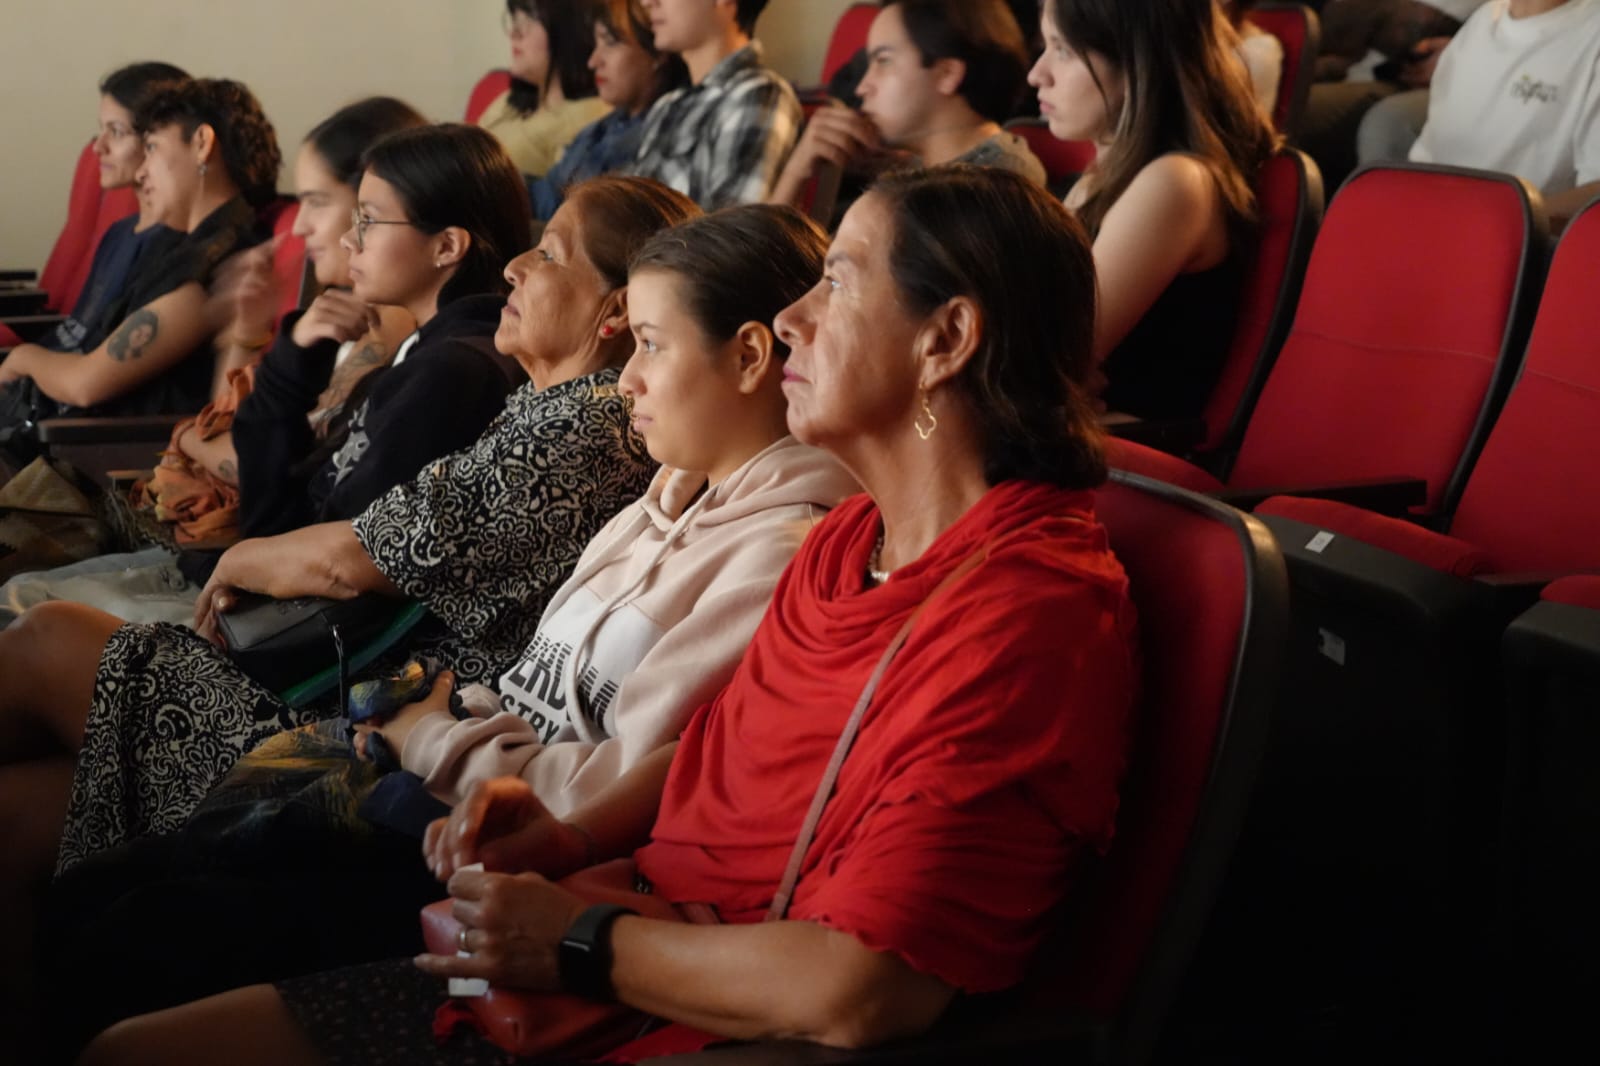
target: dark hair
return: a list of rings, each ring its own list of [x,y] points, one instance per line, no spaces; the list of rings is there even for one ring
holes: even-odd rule
[[[525,183],[506,151],[492,134],[480,128],[454,122],[401,130],[381,138],[363,156],[363,169],[393,185],[402,202],[408,221],[423,232],[433,234],[450,227],[461,227],[471,235],[471,244],[463,261],[438,294],[440,308],[462,296],[509,291],[503,274],[507,262],[531,246],[531,212]]]
[[[209,125],[216,136],[217,155],[223,167],[249,203],[259,208],[274,199],[282,159],[274,128],[249,89],[239,82],[222,79],[195,79],[161,85],[135,114],[135,127],[142,135],[169,125],[179,125],[186,143],[201,125]]]
[[[654,179],[627,175],[611,175],[593,178],[573,185],[567,192],[565,206],[580,212],[583,220],[580,230],[584,253],[612,291],[627,285],[629,264],[641,247],[656,233],[702,215],[701,208],[686,196]]]
[[[717,343],[731,339],[745,323],[760,322],[770,330],[779,312],[805,295],[821,277],[828,244],[827,234],[817,224],[789,205],[750,204],[725,208],[656,235],[634,256],[629,275],[655,269],[676,275],[686,307],[707,337]],[[781,358],[789,355],[789,347],[774,337],[774,349]]]
[[[925,68],[946,57],[963,61],[967,70],[958,91],[972,109],[985,118],[1001,122],[1012,115],[1024,88],[1029,64],[1025,39],[1013,13],[1002,0],[883,0],[882,7],[899,7],[909,38],[918,50]]]
[[[1122,72],[1126,87],[1114,137],[1096,160],[1094,190],[1077,211],[1091,235],[1097,234],[1106,213],[1147,163],[1168,152],[1187,152],[1207,162],[1234,225],[1254,218],[1253,183],[1258,171],[1281,141],[1257,105],[1245,69],[1227,42],[1233,37],[1217,4],[1195,0],[1042,0],[1043,11],[1077,53],[1097,52]]]
[[[315,151],[336,179],[353,187],[358,186],[363,170],[363,154],[380,138],[396,131],[426,125],[428,120],[406,103],[391,97],[370,97],[342,108],[313,128],[303,142]]]
[[[1008,479],[1040,480],[1069,488],[1093,487],[1104,480],[1106,469],[1099,423],[1089,398],[1088,381],[1095,365],[1096,274],[1089,239],[1074,215],[1038,185],[1010,171],[959,164],[887,175],[868,191],[887,206],[893,223],[888,262],[902,301],[913,314],[927,314],[960,295],[977,303],[983,331],[976,351],[952,385],[963,395],[980,434],[986,478],[992,485]],[[1021,269],[995,269],[996,248]]]
[[[588,60],[594,48],[593,27],[602,14],[598,0],[506,0],[507,14],[522,13],[542,24],[549,40],[549,71],[547,79],[554,79],[560,86],[562,94],[569,100],[595,96],[596,91],[593,74],[588,67]],[[519,115],[536,111],[547,85],[538,86],[513,76],[508,103]]]
[[[652,86],[650,103],[675,89],[687,86],[690,81],[687,66],[680,55],[660,51],[656,45],[650,21],[639,0],[602,0],[597,11],[596,21],[607,29],[613,37],[631,42],[646,52],[656,64],[656,75]]]
[[[191,77],[179,67],[163,62],[150,61],[126,65],[108,74],[99,84],[99,92],[109,97],[131,113],[137,113],[145,106],[152,95],[169,83],[188,81]]]
[[[748,35],[754,35],[757,20],[766,7],[769,0],[738,0],[736,8],[736,22],[741,31]]]

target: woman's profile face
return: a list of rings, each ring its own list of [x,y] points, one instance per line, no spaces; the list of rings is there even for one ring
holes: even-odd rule
[[[588,67],[594,73],[597,93],[601,99],[614,108],[629,114],[637,113],[649,104],[656,72],[655,62],[644,48],[629,38],[614,34],[603,20],[597,20],[594,27],[595,46],[588,61]]]
[[[604,279],[586,255],[583,236],[582,196],[566,201],[547,224],[537,247],[511,261],[504,274],[512,286],[495,338],[496,349],[526,365],[537,363],[551,365],[576,353],[592,343],[598,329],[601,306],[609,290]]]
[[[890,270],[889,251],[894,242],[893,217],[881,197],[868,192],[848,210],[829,249],[823,278],[812,290],[777,316],[774,331],[793,349],[784,369],[783,391],[787,399],[789,431],[805,443],[826,447],[902,425],[909,427],[915,414],[918,385],[915,345],[923,321],[905,310],[902,296]]]
[[[686,309],[685,279],[668,271],[647,269],[630,275],[628,290],[629,323],[637,346],[621,374],[619,389],[632,400],[633,428],[643,437],[653,458],[663,464],[685,470],[713,470],[720,457],[717,436],[718,418],[741,400],[738,384],[737,338],[718,345]]]
[[[133,127],[133,115],[112,97],[104,94],[100,97],[98,112],[98,129],[93,144],[99,163],[99,182],[103,189],[123,188],[134,185],[144,154],[143,142]]]
[[[1107,58],[1097,53],[1078,51],[1062,34],[1046,8],[1041,20],[1044,49],[1028,75],[1028,83],[1036,89],[1041,113],[1054,136],[1063,140],[1086,140],[1103,143],[1109,139],[1115,128],[1125,94],[1125,77]]]
[[[512,12],[507,24],[507,30],[510,43],[509,69],[513,76],[543,89],[550,72],[550,44],[548,32],[541,21],[521,11]]]
[[[193,145],[184,139],[181,127],[174,123],[146,132],[143,141],[144,159],[137,172],[136,179],[146,206],[154,216],[180,228],[185,226],[202,181],[199,162]]]
[[[352,209],[356,206],[356,191],[333,174],[319,152],[309,144],[301,146],[294,167],[295,190],[299,205],[292,232],[304,241],[307,255],[320,285],[346,287],[350,286],[349,255],[340,239],[350,229]]]
[[[433,261],[429,237],[410,224],[404,201],[392,184],[369,170],[362,177],[357,194],[357,209],[367,224],[360,242],[347,215],[345,230],[339,239],[348,257],[348,274],[353,294],[367,303],[406,306],[439,284],[442,271]]]

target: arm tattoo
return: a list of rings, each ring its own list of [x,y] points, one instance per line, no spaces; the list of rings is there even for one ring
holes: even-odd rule
[[[107,353],[116,361],[121,362],[139,358],[155,340],[159,331],[159,318],[156,313],[147,309],[140,309],[128,317],[107,342]]]
[[[238,484],[237,471],[235,465],[232,461],[224,459],[218,465],[217,472],[221,479],[232,484]]]

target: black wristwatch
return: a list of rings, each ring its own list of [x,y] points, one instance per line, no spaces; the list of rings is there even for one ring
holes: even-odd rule
[[[562,986],[565,991],[599,1002],[614,1002],[615,994],[611,979],[612,953],[610,939],[611,926],[619,917],[638,914],[634,910],[617,904],[596,904],[583,911],[564,933],[558,949],[558,964]]]

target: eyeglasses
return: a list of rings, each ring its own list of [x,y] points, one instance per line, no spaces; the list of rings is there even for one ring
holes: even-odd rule
[[[411,220],[382,220],[374,219],[364,215],[359,207],[351,209],[352,228],[355,236],[355,249],[363,252],[366,232],[370,227],[378,225],[389,225],[416,226]]]
[[[98,134],[107,138],[119,140],[134,136],[137,131],[119,122],[112,122],[99,128]]]
[[[525,12],[519,11],[514,13],[508,10],[502,13],[502,27],[508,37],[519,38],[530,32],[539,20]]]

